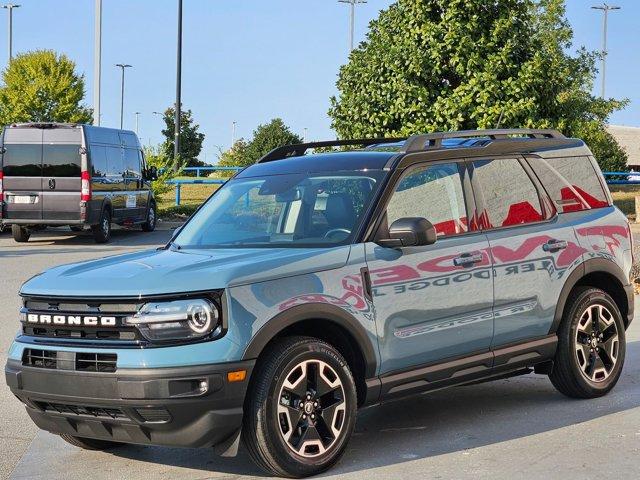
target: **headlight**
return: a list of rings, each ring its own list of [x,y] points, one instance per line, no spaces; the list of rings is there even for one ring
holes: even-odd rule
[[[220,315],[217,306],[211,301],[204,299],[193,299],[189,300],[179,300],[167,302],[153,302],[145,304],[136,314],[125,319],[126,324],[136,326],[145,338],[152,341],[175,340],[185,340],[205,337],[215,331],[219,324]]]

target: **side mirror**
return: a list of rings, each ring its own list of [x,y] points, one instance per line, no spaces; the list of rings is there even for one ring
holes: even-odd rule
[[[401,247],[424,246],[434,244],[437,239],[437,235],[435,227],[426,219],[419,217],[408,217],[406,218],[401,218],[393,222],[389,228],[389,238],[377,240],[377,243],[383,247],[396,248]]]
[[[158,179],[158,172],[156,167],[155,166],[151,166],[147,168],[145,178],[146,176],[146,180],[154,181]]]

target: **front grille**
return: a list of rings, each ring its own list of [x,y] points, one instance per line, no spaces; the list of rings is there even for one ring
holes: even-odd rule
[[[116,371],[117,359],[117,354],[96,353],[62,352],[30,348],[26,348],[23,353],[22,363],[26,366],[38,368],[65,370],[71,370],[89,372],[112,373]]]
[[[140,340],[140,336],[136,328],[125,327],[109,330],[101,330],[96,328],[84,327],[52,327],[23,325],[23,332],[25,335],[37,337],[61,339],[98,340],[106,340],[128,342]]]
[[[130,418],[120,409],[111,407],[99,407],[76,405],[63,404],[47,402],[35,402],[40,409],[48,413],[56,413],[73,416],[81,416],[108,419],[126,419]]]

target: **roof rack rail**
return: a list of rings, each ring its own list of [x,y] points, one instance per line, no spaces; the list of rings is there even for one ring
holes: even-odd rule
[[[550,129],[490,129],[488,130],[474,130],[443,132],[415,135],[407,139],[403,150],[408,153],[421,151],[434,148],[441,148],[443,140],[448,139],[459,139],[480,137],[488,137],[493,140],[500,139],[505,139],[511,136],[525,136],[531,138],[566,138],[563,134],[556,130]]]
[[[302,156],[310,149],[328,147],[353,146],[371,146],[381,144],[393,143],[407,140],[405,136],[401,138],[385,138],[365,139],[337,140],[305,143],[286,145],[281,147],[277,147],[259,159],[256,163],[263,163],[283,159],[290,157]]]

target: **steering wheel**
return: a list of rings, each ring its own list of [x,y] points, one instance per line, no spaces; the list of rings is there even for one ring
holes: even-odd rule
[[[324,234],[324,238],[330,238],[333,234],[342,232],[347,234],[347,236],[351,234],[351,230],[344,228],[335,228],[328,231]]]

